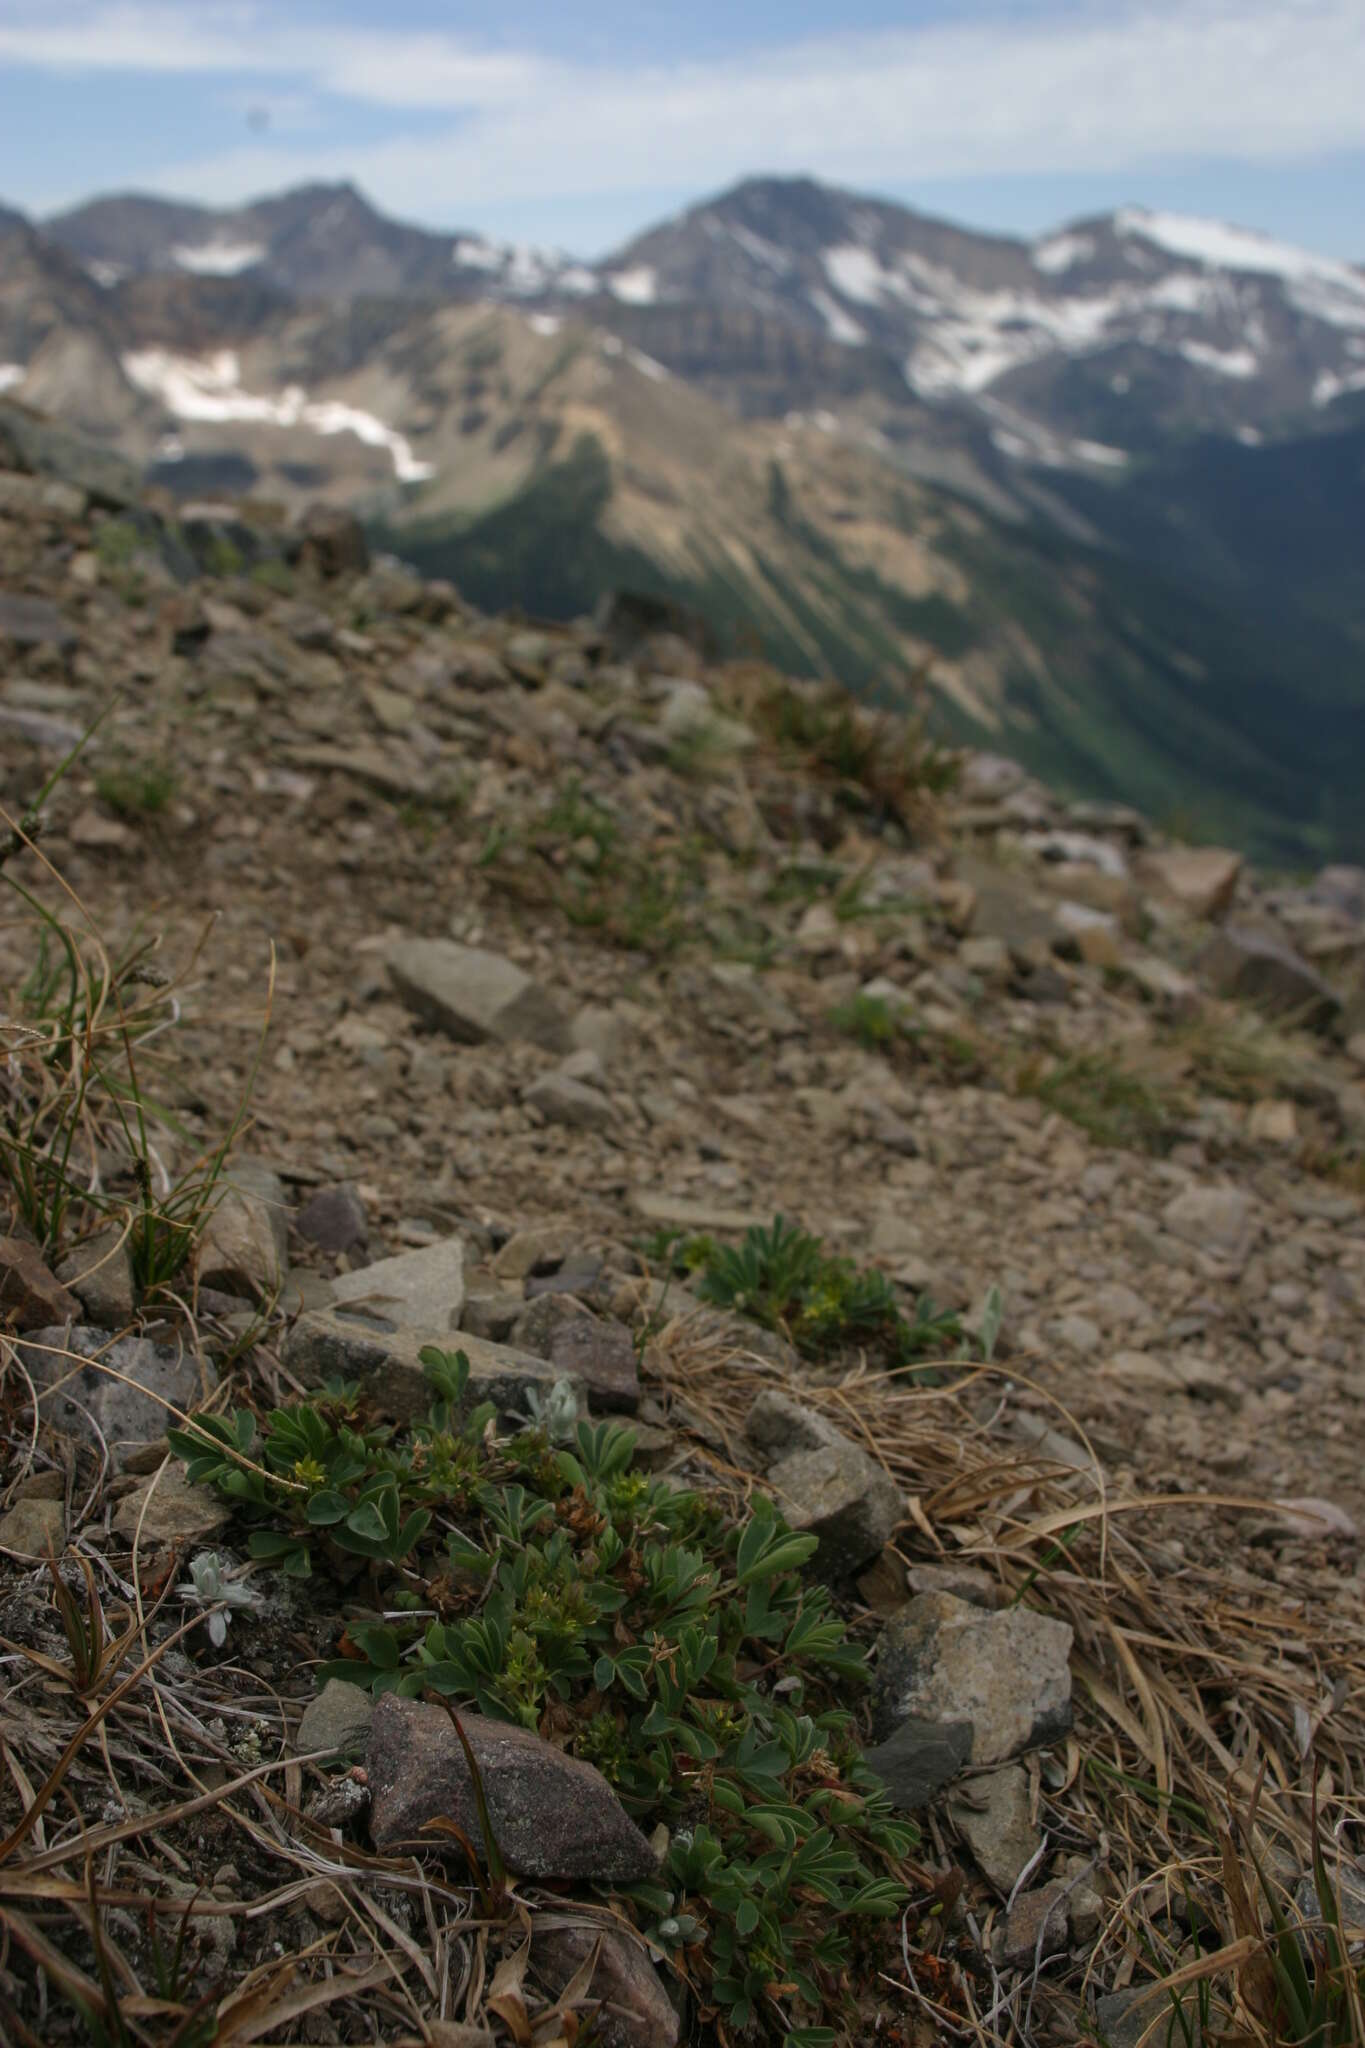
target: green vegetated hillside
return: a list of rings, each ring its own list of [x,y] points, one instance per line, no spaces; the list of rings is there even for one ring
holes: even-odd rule
[[[995,680],[989,694],[944,688],[936,698],[941,725],[955,736],[1006,749],[1063,789],[1126,800],[1195,837],[1232,839],[1276,864],[1365,857],[1362,756],[1365,650],[1351,600],[1351,540],[1360,536],[1360,436],[1255,451],[1224,442],[1199,443],[1115,486],[1068,477],[1061,487],[1109,544],[1084,547],[1042,523],[1011,524],[943,497],[932,545],[961,572],[962,594],[912,594],[845,546],[838,522],[811,514],[779,461],[769,464],[767,504],[748,535],[744,558],[693,523],[685,556],[621,538],[612,514],[620,474],[597,437],[587,432],[492,507],[383,529],[377,536],[429,573],[448,574],[476,604],[562,618],[590,610],[604,592],[620,586],[671,596],[703,614],[727,651],[762,651],[794,672],[829,672],[862,696],[886,696],[907,671],[906,644],[931,648],[942,666],[984,667]],[[891,494],[881,517],[909,534],[924,521],[924,491]]]

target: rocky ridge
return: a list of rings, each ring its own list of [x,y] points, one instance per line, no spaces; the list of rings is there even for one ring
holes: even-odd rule
[[[631,1416],[643,1459],[666,1475],[769,1489],[877,1650],[864,1742],[870,1763],[966,1885],[948,1958],[961,1980],[1058,1958],[1055,2039],[1077,2024],[1080,1966],[1095,1952],[1106,1993],[1128,1989],[1097,1942],[1119,1893],[1062,1814],[1075,1677],[1103,1670],[1092,1621],[1042,1550],[1051,1603],[1021,1604],[1006,1532],[1034,1503],[1173,1497],[1152,1568],[1300,1613],[1331,1686],[1358,1606],[1360,1299],[1365,1280],[1365,874],[1340,867],[1293,885],[1251,873],[1234,851],[1174,844],[1126,809],[1061,803],[1002,756],[951,761],[910,721],[875,722],[751,662],[712,667],[673,620],[621,605],[566,628],[478,615],[455,591],[369,554],[355,522],[333,511],[294,523],[226,504],[177,521],[133,481],[33,430],[0,474],[1,801],[15,822],[95,719],[96,731],[51,795],[23,881],[85,910],[112,948],[150,918],[177,965],[212,920],[180,997],[160,1162],[171,1176],[251,1099],[250,1118],[191,1269],[192,1333],[167,1303],[136,1308],[123,1246],[91,1236],[47,1267],[16,1221],[0,1248],[6,1362],[5,1637],[34,1635],[43,1553],[69,1541],[124,1583],[127,1545],[164,1557],[233,1538],[221,1502],[157,1466],[165,1402],[196,1407],[222,1376],[256,1396],[343,1375],[400,1418],[417,1407],[423,1345],[462,1345],[474,1394],[511,1427],[566,1381],[587,1413]],[[715,1308],[671,1264],[670,1233],[731,1239],[781,1213],[888,1282],[907,1317],[950,1310],[968,1335],[938,1346],[938,1383],[877,1380],[855,1342],[813,1364],[785,1332]],[[260,1675],[283,1685],[290,1752],[365,1752],[371,1784],[332,1774],[328,1826],[358,1826],[371,1793],[376,1842],[410,1835],[412,1787],[468,1780],[445,1726],[382,1710],[336,1735],[294,1719],[341,1618],[292,1610],[259,1640],[232,1621]],[[532,1736],[497,1751],[509,1841],[529,1799],[556,1811],[569,1849],[593,1829],[622,1857],[603,1881],[652,1867],[644,1839],[579,1765]],[[643,2046],[679,2023],[653,1964],[617,1935],[616,2038]],[[21,917],[0,932],[10,1031],[22,1030],[33,935]],[[1019,1491],[957,1500],[951,1462],[976,1438]],[[238,1872],[211,1874],[229,1928],[245,1897]],[[546,2012],[592,1953],[568,1940]],[[902,1982],[882,2017],[911,2029],[918,1995]],[[521,1867],[551,1883],[591,1876],[574,1860]],[[390,1828],[378,1801],[395,1784],[407,1803]]]

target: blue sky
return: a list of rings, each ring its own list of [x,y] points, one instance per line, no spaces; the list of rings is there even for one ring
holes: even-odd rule
[[[547,0],[504,0],[497,8],[437,0],[0,0],[0,198],[40,214],[100,191],[134,188],[226,205],[308,179],[353,177],[382,208],[401,217],[599,254],[654,220],[751,172],[809,173],[977,225],[1025,234],[1126,201],[1222,217],[1334,254],[1365,261],[1365,0],[846,0],[842,8],[815,0],[694,0],[686,8],[639,0],[590,0],[581,10]]]

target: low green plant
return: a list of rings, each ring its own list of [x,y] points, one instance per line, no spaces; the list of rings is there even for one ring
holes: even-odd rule
[[[1021,1069],[1017,1084],[1021,1093],[1031,1095],[1087,1132],[1097,1143],[1143,1150],[1159,1155],[1169,1152],[1180,1136],[1181,1125],[1193,1111],[1178,1091],[1163,1087],[1109,1052],[1088,1052],[1043,1061],[1032,1059]]]
[[[318,1672],[382,1691],[434,1695],[533,1730],[551,1726],[570,1754],[594,1763],[644,1829],[665,1822],[670,1841],[658,1879],[630,1888],[631,1909],[657,1952],[675,1959],[706,2015],[757,2041],[835,2040],[819,2028],[844,2018],[842,1986],[853,1922],[898,1913],[906,1894],[903,1864],[916,1838],[861,1761],[839,1694],[866,1681],[865,1661],[821,1586],[802,1577],[816,1539],[792,1532],[766,1499],[737,1527],[715,1503],[634,1468],[634,1432],[610,1422],[578,1421],[570,1446],[556,1450],[538,1427],[501,1441],[489,1429],[490,1409],[470,1404],[468,1360],[432,1347],[422,1354],[434,1397],[426,1417],[401,1432],[368,1421],[354,1387],[336,1384],[263,1418],[200,1416],[170,1439],[195,1482],[214,1485],[251,1518],[251,1554],[300,1573],[364,1557],[388,1618],[349,1623],[342,1656]],[[394,1619],[418,1604],[438,1616]]]
[[[895,1042],[902,1033],[902,1020],[885,998],[860,991],[849,1000],[835,1007],[830,1013],[830,1021],[841,1033],[854,1038],[867,1050],[883,1050]]]
[[[962,1336],[958,1316],[937,1311],[928,1295],[919,1298],[913,1320],[903,1313],[892,1285],[877,1268],[860,1268],[849,1258],[831,1254],[818,1238],[778,1215],[770,1226],[752,1226],[738,1246],[719,1245],[708,1237],[673,1241],[666,1251],[679,1270],[693,1275],[701,1299],[737,1311],[788,1338],[804,1356],[821,1360],[853,1347],[868,1348],[893,1370],[945,1352]]]
[[[122,818],[132,820],[160,816],[168,809],[180,785],[179,771],[165,758],[152,757],[139,759],[129,758],[110,763],[95,775],[96,793],[105,804]]]
[[[920,713],[875,711],[855,703],[841,685],[811,685],[771,676],[759,692],[751,715],[780,752],[796,759],[810,772],[834,783],[848,800],[911,833],[934,803],[956,785],[961,773],[961,754],[933,740]]]
[[[293,596],[296,588],[296,575],[288,564],[280,557],[266,557],[253,565],[249,573],[252,582],[283,597]]]

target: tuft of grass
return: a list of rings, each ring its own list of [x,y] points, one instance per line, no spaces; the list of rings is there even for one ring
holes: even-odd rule
[[[920,713],[874,711],[856,704],[841,685],[809,685],[765,671],[749,708],[752,721],[778,751],[819,778],[835,784],[854,808],[864,809],[912,834],[932,817],[936,801],[952,789],[961,776],[961,755],[933,740]]]
[[[867,1050],[885,1050],[903,1033],[901,1020],[885,997],[869,995],[860,991],[850,1001],[836,1006],[830,1013],[830,1023],[840,1032],[855,1039]]]
[[[120,817],[132,821],[160,816],[168,809],[180,786],[179,772],[172,763],[162,757],[137,760],[129,759],[111,764],[98,772],[95,778],[96,791],[101,800]]]
[[[282,597],[292,597],[297,587],[297,579],[294,572],[282,558],[271,556],[256,562],[249,572],[252,582]]]
[[[1092,1052],[1051,1059],[1039,1057],[1026,1062],[1017,1075],[1016,1087],[1074,1123],[1100,1145],[1143,1150],[1160,1156],[1170,1151],[1194,1108],[1178,1091],[1155,1084],[1108,1052]]]

